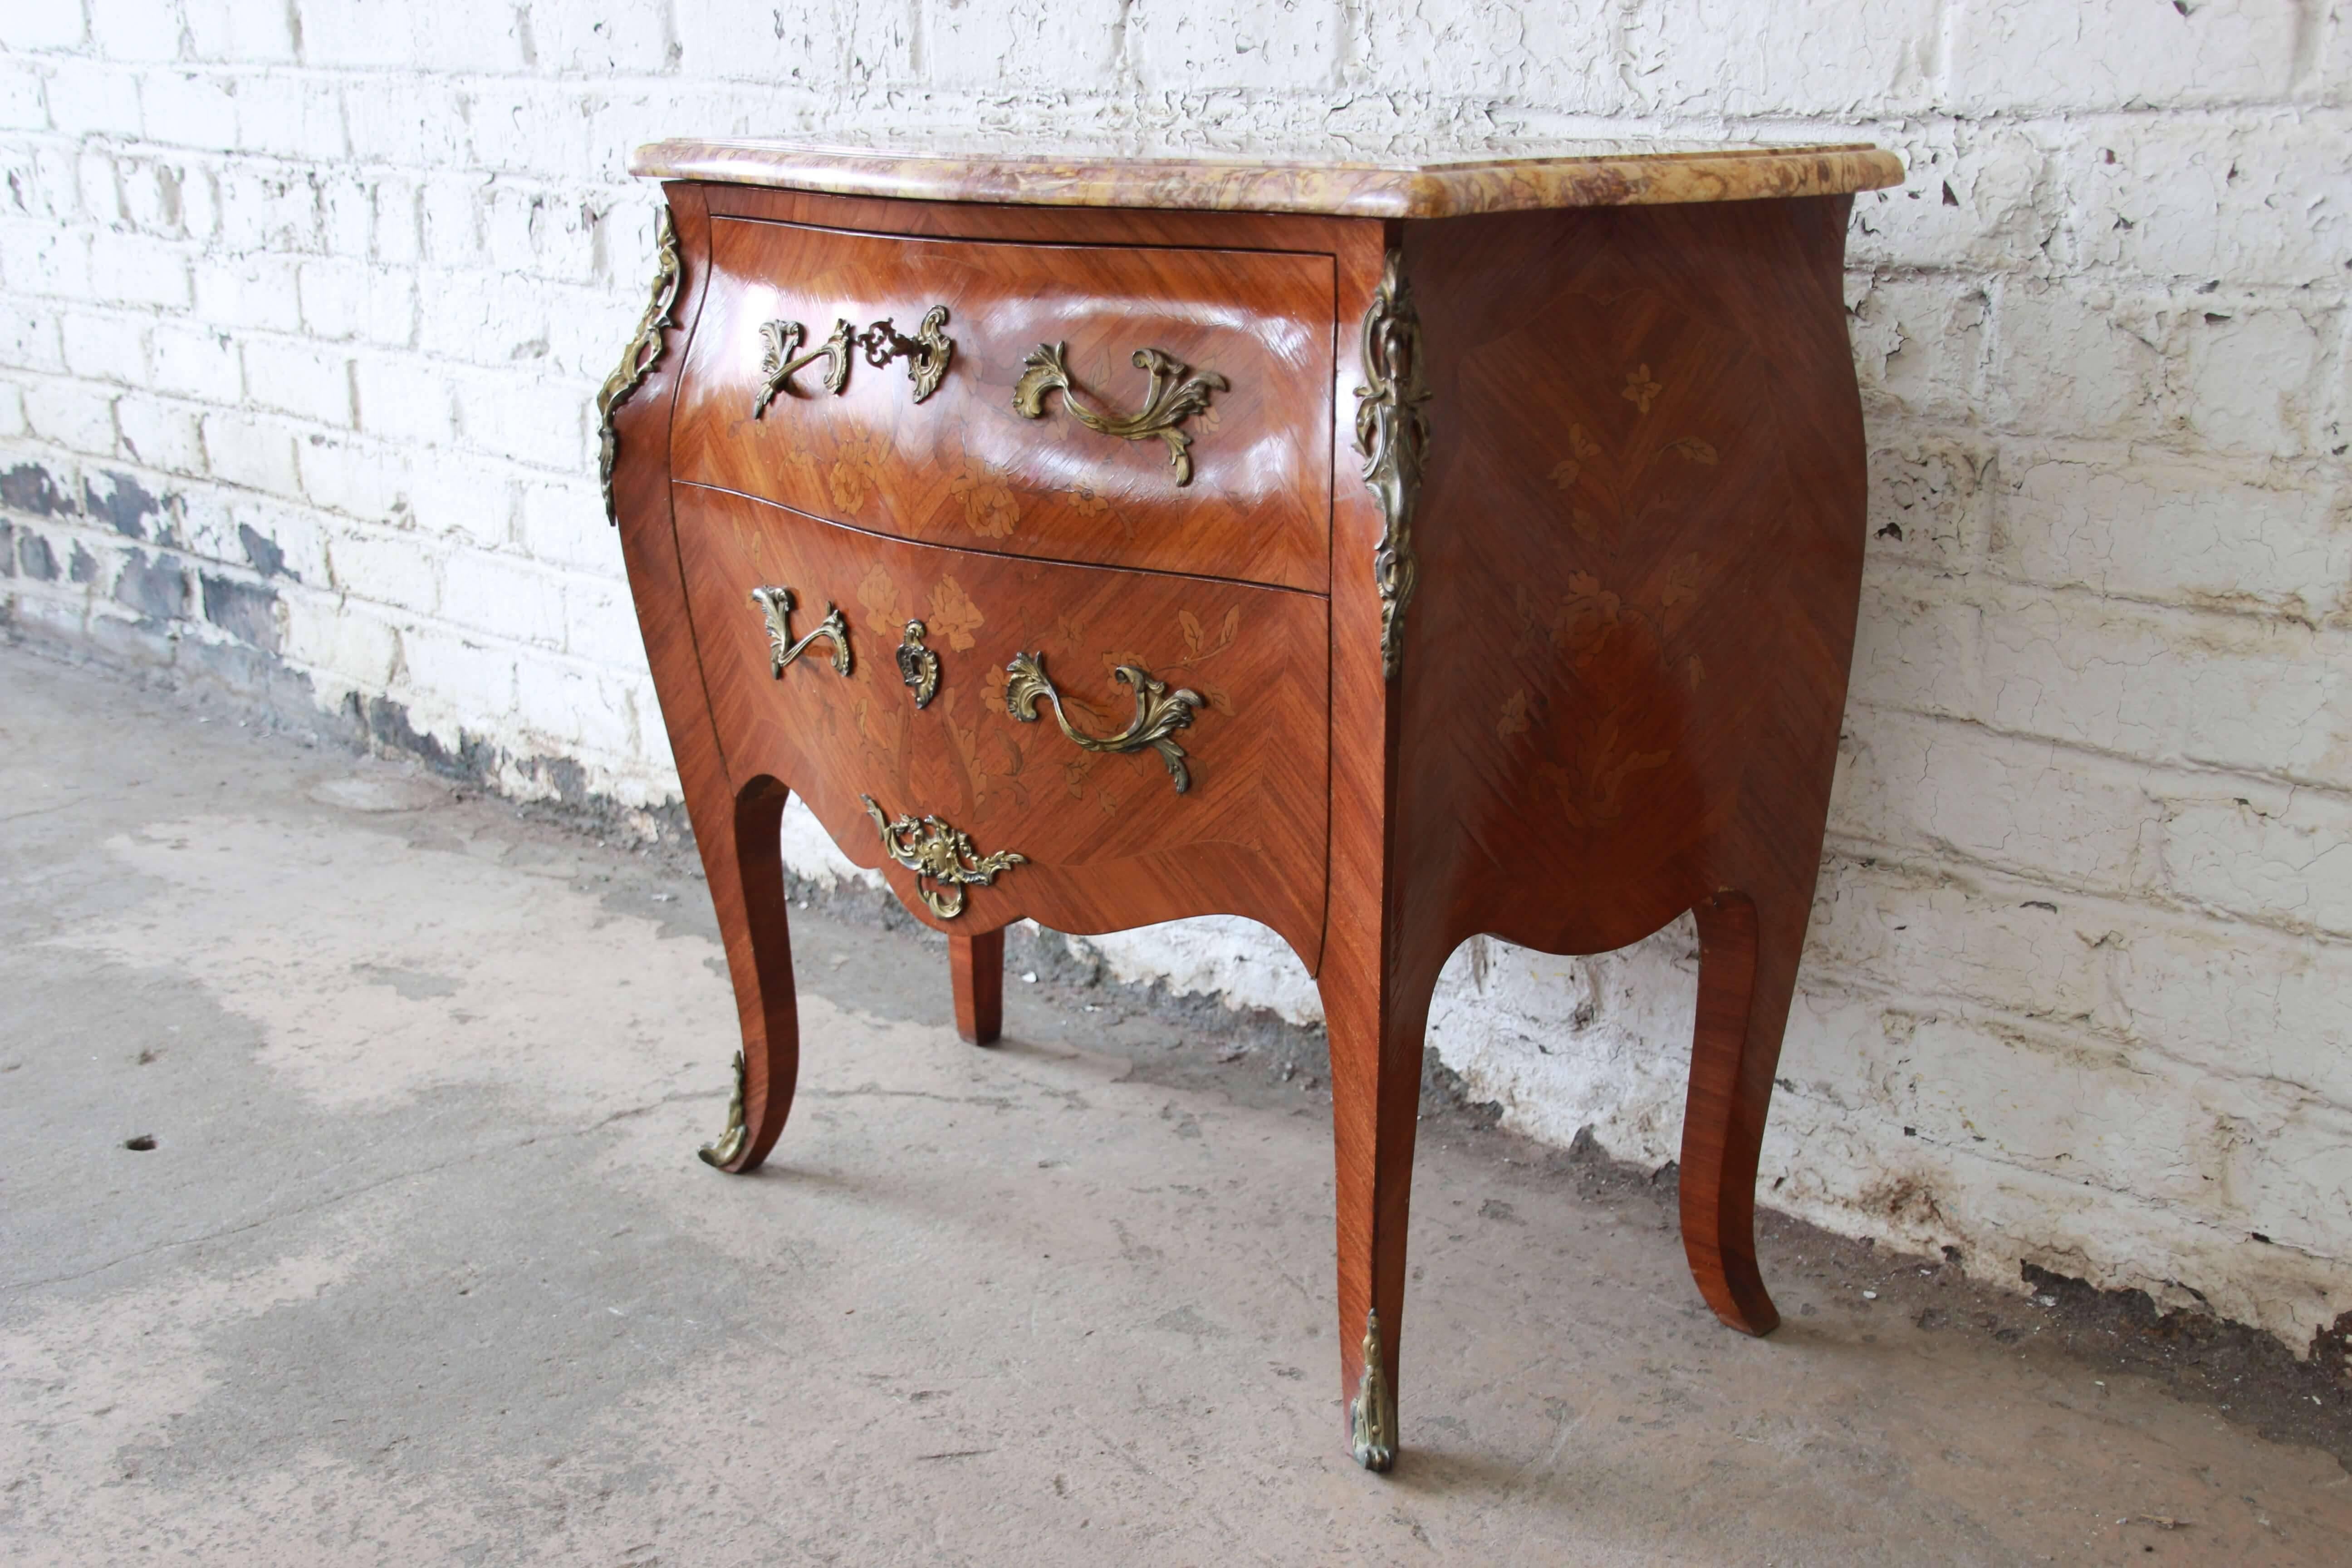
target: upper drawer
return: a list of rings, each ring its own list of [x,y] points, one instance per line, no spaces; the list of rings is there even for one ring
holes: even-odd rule
[[[1330,258],[1316,254],[1001,243],[884,236],[721,216],[711,223],[711,281],[686,363],[673,439],[673,474],[909,539],[1045,558],[1189,573],[1328,592],[1335,274]],[[911,341],[933,307],[944,307],[950,351],[936,388],[918,403],[909,353],[876,366],[883,321]],[[840,323],[866,342],[805,365],[755,414],[781,345],[793,359],[824,349]],[[1041,416],[1025,416],[1014,403],[1026,374]],[[1156,402],[1142,352],[1164,355]],[[1066,389],[1037,351],[1058,349]],[[1092,428],[1073,411],[1073,399],[1109,430]]]

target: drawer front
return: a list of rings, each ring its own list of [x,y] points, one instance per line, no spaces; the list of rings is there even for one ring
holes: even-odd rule
[[[734,787],[765,773],[800,794],[851,858],[872,867],[891,858],[866,799],[898,829],[889,848],[916,862],[963,834],[969,853],[952,863],[989,880],[962,882],[885,865],[895,884],[948,930],[985,930],[1024,915],[1079,933],[1214,911],[1250,915],[1274,927],[1313,961],[1322,925],[1327,835],[1328,606],[1320,596],[1226,581],[1144,574],[961,552],[860,532],[740,497],[679,484],[674,490],[679,542],[702,670]],[[1025,858],[988,871],[988,858],[1007,851]]]
[[[711,284],[686,362],[672,443],[675,477],[777,500],[798,510],[908,539],[1041,558],[1201,574],[1321,592],[1328,591],[1335,281],[1331,258],[1311,254],[940,240],[721,216],[711,223]],[[933,311],[944,355],[922,324]],[[774,370],[807,360],[781,383]]]

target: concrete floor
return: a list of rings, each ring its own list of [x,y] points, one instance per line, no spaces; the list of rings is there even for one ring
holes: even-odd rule
[[[796,1120],[763,1175],[724,1179],[694,1158],[721,1123],[734,1020],[702,888],[675,858],[604,847],[415,774],[237,726],[236,717],[0,647],[0,1558],[11,1563],[2346,1563],[2352,1560],[2352,1485],[2329,1452],[2269,1442],[2140,1376],[2091,1366],[2025,1331],[1937,1333],[1934,1268],[1891,1265],[1877,1301],[1801,1231],[1766,1248],[1787,1325],[1766,1342],[1722,1331],[1700,1307],[1655,1194],[1558,1179],[1520,1143],[1433,1115],[1418,1170],[1400,1468],[1377,1479],[1340,1452],[1331,1306],[1328,1100],[1106,993],[1013,984],[1006,1045],[973,1051],[949,1029],[943,951],[812,913],[794,931],[807,1059]]]

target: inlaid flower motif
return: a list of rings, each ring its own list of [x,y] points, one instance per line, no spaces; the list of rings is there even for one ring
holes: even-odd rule
[[[842,445],[827,476],[834,503],[845,512],[855,513],[863,506],[870,487],[876,484],[889,453],[888,446],[879,433],[869,432],[863,437],[850,440]]]
[[[1664,390],[1663,385],[1651,378],[1650,367],[1644,362],[1627,374],[1627,385],[1621,394],[1624,399],[1634,404],[1639,413],[1645,415],[1650,412],[1653,400]]]
[[[1500,710],[1495,731],[1498,739],[1506,740],[1514,735],[1526,732],[1530,727],[1530,702],[1528,691],[1523,687],[1515,691],[1505,702]]]
[[[1213,657],[1232,646],[1237,635],[1242,607],[1235,605],[1230,608],[1221,623],[1213,641],[1206,626],[1190,609],[1180,610],[1178,620],[1179,627],[1186,644],[1188,656],[1185,664],[1191,664]]]
[[[933,640],[943,641],[950,652],[967,652],[975,646],[974,633],[983,625],[985,616],[956,579],[950,576],[941,578],[934,586],[929,596],[930,614],[927,618],[927,629]]]
[[[1570,456],[1555,465],[1548,473],[1557,488],[1564,491],[1574,489],[1584,475],[1585,466],[1591,459],[1601,455],[1603,449],[1580,423],[1572,423],[1568,432]]]
[[[1697,554],[1687,554],[1671,566],[1660,592],[1659,602],[1662,607],[1670,610],[1682,604],[1697,600],[1703,574]]]
[[[859,602],[866,611],[866,623],[879,635],[895,638],[903,623],[897,586],[889,572],[878,562],[868,570],[856,590]]]
[[[1070,509],[1081,517],[1097,517],[1108,511],[1110,504],[1091,486],[1081,485],[1068,492]]]
[[[961,500],[969,525],[982,537],[1001,538],[1012,533],[1019,519],[1019,505],[1012,489],[993,475],[967,470],[950,481],[949,489]]]
[[[1555,646],[1563,650],[1574,650],[1586,647],[1607,628],[1617,625],[1623,604],[1619,595],[1603,587],[1592,573],[1577,572],[1569,578],[1569,590],[1551,618],[1549,629]]]

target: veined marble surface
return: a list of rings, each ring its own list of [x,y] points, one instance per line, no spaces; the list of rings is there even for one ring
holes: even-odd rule
[[[888,151],[767,142],[679,140],[650,143],[633,154],[630,172],[642,176],[716,181],[857,195],[1033,205],[1317,213],[1364,217],[1429,218],[1537,208],[1716,201],[1834,195],[1893,185],[1904,176],[1896,155],[1864,142],[1778,147],[1620,140],[1559,144],[1537,156],[1409,163],[1216,158],[1127,158],[1097,154],[1017,154],[975,150]]]

